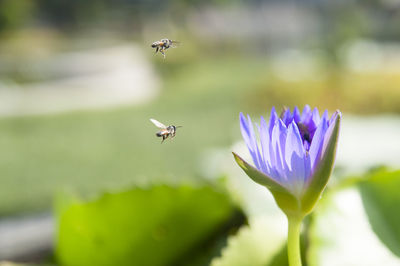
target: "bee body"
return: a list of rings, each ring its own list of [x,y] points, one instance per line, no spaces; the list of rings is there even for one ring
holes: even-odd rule
[[[156,133],[157,138],[158,137],[162,137],[162,141],[161,143],[170,136],[171,136],[171,138],[175,137],[176,133],[176,129],[182,126],[173,126],[175,125],[166,126],[160,122],[154,119],[150,119],[151,122],[161,129],[160,131]]]
[[[172,47],[176,47],[175,45],[179,42],[168,39],[162,39],[159,41],[153,42],[151,46],[151,47],[156,49],[156,53],[159,51],[163,56],[165,59],[165,50],[166,50]]]

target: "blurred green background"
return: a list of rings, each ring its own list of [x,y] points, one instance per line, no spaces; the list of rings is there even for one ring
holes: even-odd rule
[[[90,1],[24,0],[0,0],[0,215],[4,218],[51,211],[55,195],[68,191],[86,198],[93,198],[105,191],[119,191],[133,187],[145,187],[156,184],[212,185],[227,172],[220,169],[220,154],[229,159],[231,147],[240,140],[238,112],[267,116],[271,107],[302,107],[306,104],[331,111],[339,109],[358,126],[361,120],[367,132],[379,141],[379,129],[365,122],[371,117],[383,117],[383,131],[395,121],[394,132],[399,132],[400,94],[400,2],[387,0],[346,1],[305,0],[301,1],[151,0],[94,0]],[[166,124],[181,125],[176,137],[161,144],[150,118],[154,118]],[[181,41],[179,47],[167,50],[165,60],[149,46],[161,37]],[[399,140],[393,139],[391,143],[393,149],[400,147]],[[345,169],[351,162],[339,164],[339,169]],[[383,163],[373,161],[364,169]],[[388,165],[400,165],[395,157]],[[358,152],[366,153],[364,144]],[[236,168],[232,159],[230,167]]]

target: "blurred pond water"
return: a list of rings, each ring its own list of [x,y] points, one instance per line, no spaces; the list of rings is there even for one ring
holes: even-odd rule
[[[30,261],[43,258],[41,256],[47,256],[52,249],[54,229],[54,223],[50,213],[43,214],[38,214],[27,217],[14,217],[0,220],[0,260],[21,260]]]
[[[10,116],[62,112],[74,110],[97,108],[111,106],[118,106],[124,104],[138,104],[147,103],[158,94],[160,82],[153,67],[140,48],[127,44],[112,47],[55,54],[46,59],[21,62],[18,67],[24,76],[44,77],[42,81],[19,84],[6,80],[0,81],[0,116]]]
[[[383,166],[388,166],[394,168],[400,167],[400,117],[387,115],[363,117],[352,116],[344,114],[341,135],[339,140],[337,157],[337,166],[344,167],[349,172],[362,172],[372,167]]]

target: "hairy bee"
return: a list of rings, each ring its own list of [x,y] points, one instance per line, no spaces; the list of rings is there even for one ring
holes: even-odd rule
[[[153,42],[151,46],[151,47],[156,49],[155,53],[157,53],[159,50],[165,59],[165,50],[172,47],[174,49],[179,42],[178,41],[174,41],[169,39],[162,39],[159,41]]]
[[[161,143],[170,136],[171,136],[172,139],[176,134],[176,129],[183,126],[173,126],[175,125],[166,126],[162,123],[154,119],[150,119],[151,122],[157,127],[161,129],[161,131],[157,132],[156,135],[158,137],[162,137],[162,141]]]

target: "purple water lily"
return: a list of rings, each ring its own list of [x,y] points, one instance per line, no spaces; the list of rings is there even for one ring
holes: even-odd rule
[[[262,116],[260,125],[256,125],[259,138],[257,138],[250,116],[245,117],[241,112],[240,117],[241,131],[253,160],[255,167],[244,161],[241,157],[234,153],[233,154],[237,163],[252,180],[264,186],[270,190],[278,205],[288,218],[288,260],[290,266],[301,266],[300,244],[299,240],[301,225],[303,218],[312,211],[325,187],[328,181],[333,168],[339,132],[341,117],[341,113],[337,110],[330,119],[326,110],[320,118],[317,107],[313,111],[307,104],[301,114],[296,106],[292,112],[287,108],[279,117],[273,107],[268,125]]]
[[[329,118],[326,110],[320,118],[317,107],[312,110],[307,104],[301,113],[296,106],[292,113],[288,108],[278,117],[274,107],[272,110],[268,125],[263,117],[261,117],[260,125],[256,125],[259,137],[258,143],[256,135],[250,116],[246,117],[240,112],[240,123],[242,135],[246,143],[256,168],[265,175],[265,178],[272,179],[291,193],[297,197],[301,196],[315,175],[314,175],[326,153],[332,136],[334,136],[336,145],[337,130],[335,126],[340,120],[341,113],[337,111]],[[333,158],[331,164],[333,164]]]

